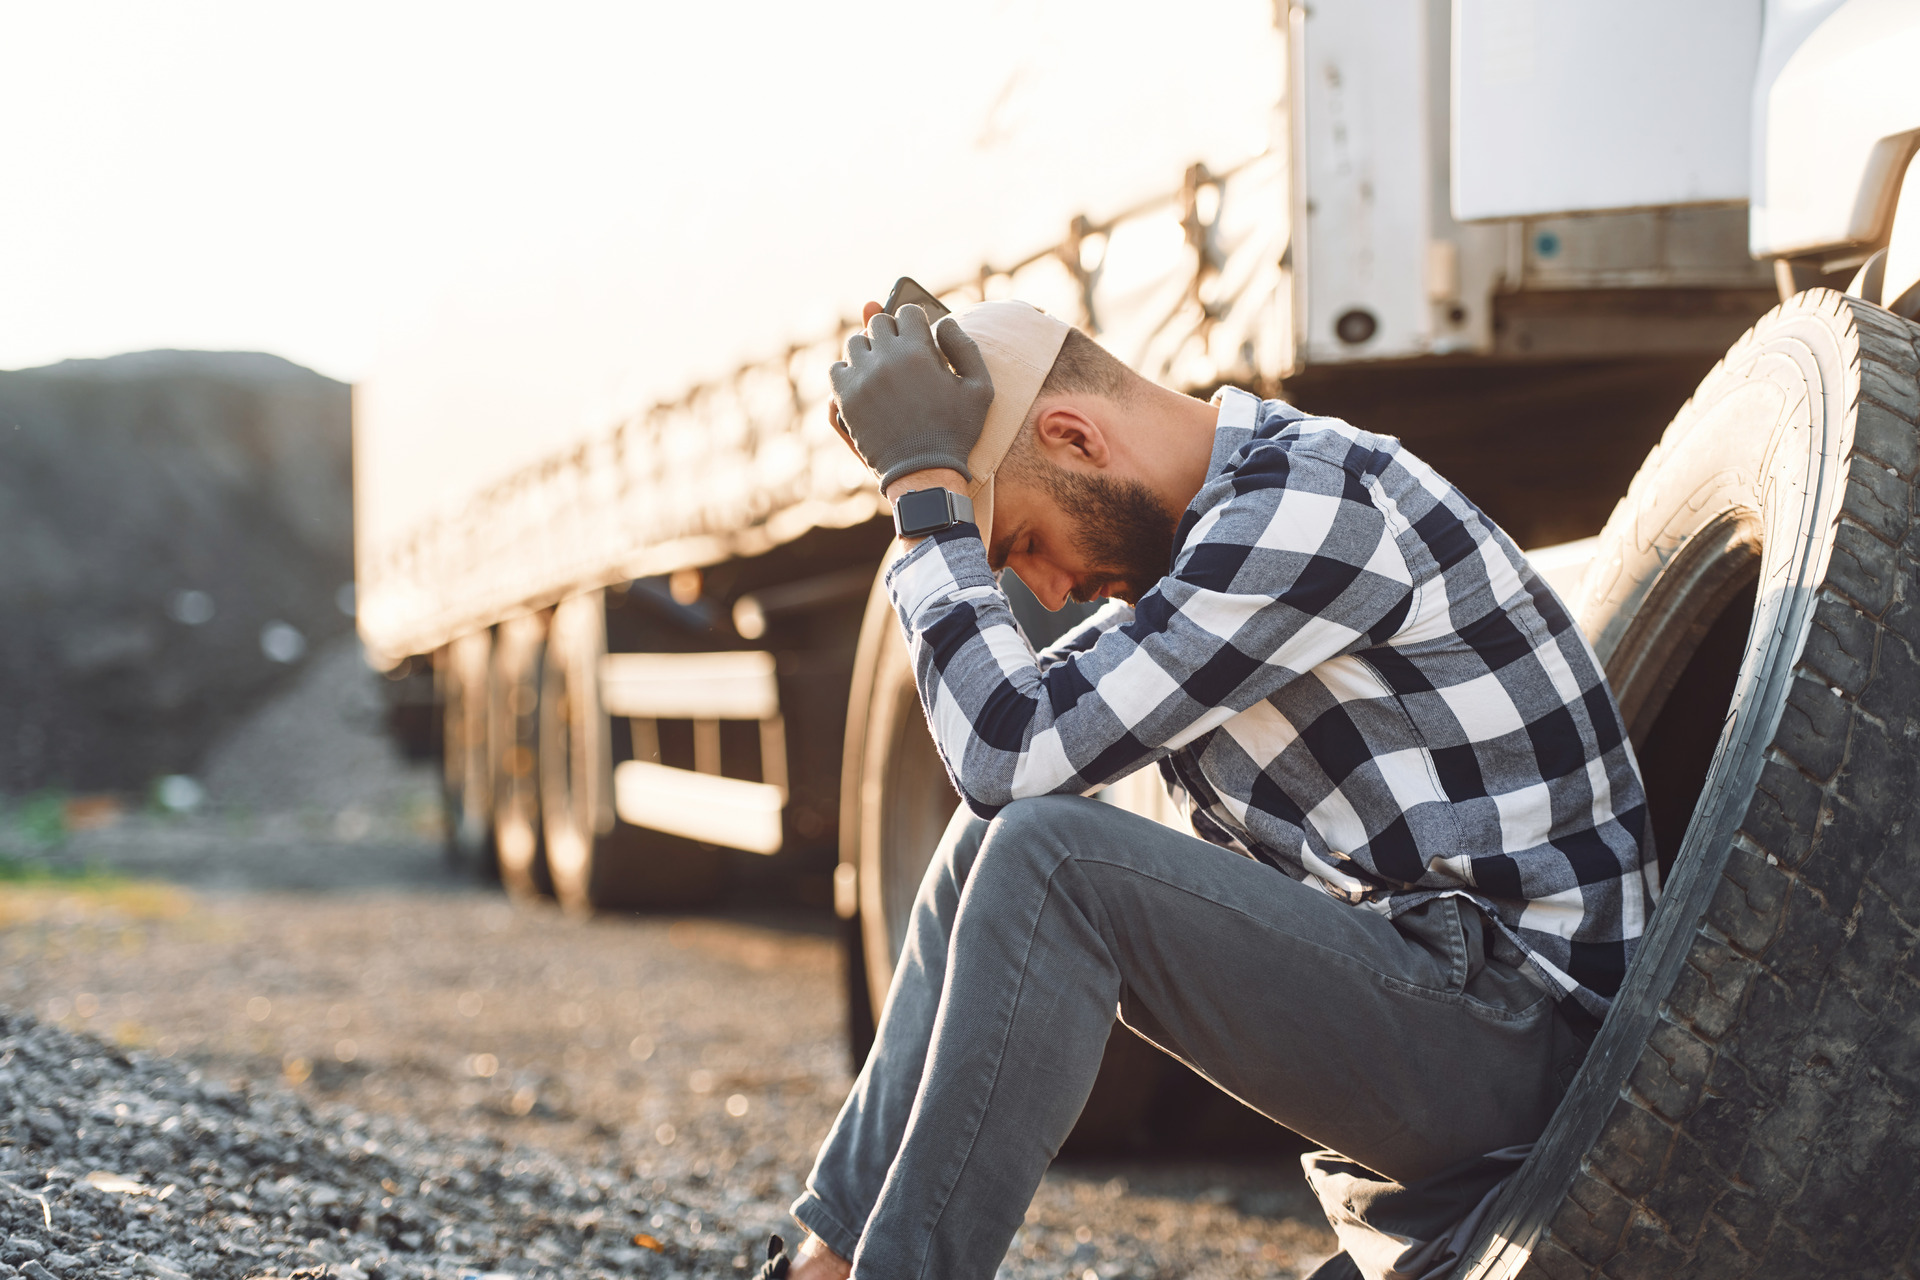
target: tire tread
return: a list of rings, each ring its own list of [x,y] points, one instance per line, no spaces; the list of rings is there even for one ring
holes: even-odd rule
[[[1920,776],[1920,531],[1914,486],[1920,479],[1920,326],[1825,290],[1787,303],[1831,317],[1857,345],[1856,437],[1831,558],[1782,716],[1715,891],[1649,1035],[1578,1174],[1516,1273],[1526,1277],[1627,1277],[1915,1276],[1920,1240],[1910,1209],[1920,1178]],[[1657,463],[1700,419],[1691,408],[1709,400],[1756,339],[1750,332],[1708,376],[1622,501],[1615,524],[1650,495]],[[1514,1275],[1512,1254],[1482,1274]]]

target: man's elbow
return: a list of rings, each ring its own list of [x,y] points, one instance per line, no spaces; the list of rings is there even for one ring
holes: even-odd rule
[[[963,774],[953,778],[967,808],[982,819],[990,820],[1009,805],[1021,800],[1032,799],[1068,792],[1062,787],[1044,785],[1044,779],[1009,777],[997,769],[992,776],[970,776]]]
[[[949,777],[968,811],[984,820],[990,820],[1009,804],[1019,797],[1018,790],[1003,769],[990,768],[983,762],[968,767],[969,761],[949,761]]]
[[[1003,800],[996,803],[976,796],[970,792],[962,792],[963,805],[975,816],[985,821],[991,821],[1011,801]]]

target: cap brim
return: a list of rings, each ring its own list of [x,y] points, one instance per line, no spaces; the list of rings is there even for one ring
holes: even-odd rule
[[[983,429],[967,460],[972,480],[969,491],[982,539],[991,547],[994,513],[995,475],[1017,438],[1067,336],[1070,326],[1023,301],[999,300],[977,304],[953,316],[981,351],[994,384],[994,397]]]

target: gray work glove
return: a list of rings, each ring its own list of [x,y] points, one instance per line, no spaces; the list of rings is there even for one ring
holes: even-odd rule
[[[849,339],[846,360],[833,364],[830,374],[838,416],[861,458],[878,475],[882,489],[902,476],[925,469],[948,468],[972,478],[965,460],[982,431],[994,393],[986,363],[976,344],[950,316],[943,319],[936,330],[930,330],[925,311],[916,304],[901,305],[897,318],[880,312],[869,323],[868,330]]]

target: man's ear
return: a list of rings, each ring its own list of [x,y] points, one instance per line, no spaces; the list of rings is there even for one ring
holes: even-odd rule
[[[1035,420],[1036,440],[1043,454],[1058,465],[1070,466],[1075,463],[1095,469],[1104,469],[1112,463],[1111,447],[1105,431],[1098,421],[1073,400],[1060,400],[1041,409]]]

